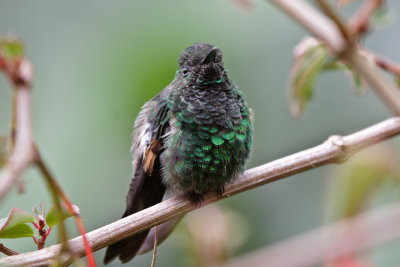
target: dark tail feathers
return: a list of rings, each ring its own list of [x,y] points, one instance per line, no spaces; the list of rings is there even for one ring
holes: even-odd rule
[[[127,207],[123,217],[125,217],[154,205],[162,201],[163,196],[165,192],[165,187],[162,182],[160,167],[160,161],[159,157],[154,161],[153,171],[151,175],[145,172],[143,166],[143,161],[139,159],[135,174],[131,182],[128,194],[126,198],[127,202]],[[142,232],[111,245],[107,248],[104,259],[104,263],[107,264],[117,257],[124,263],[130,261],[138,252],[146,238],[150,230],[147,230]]]

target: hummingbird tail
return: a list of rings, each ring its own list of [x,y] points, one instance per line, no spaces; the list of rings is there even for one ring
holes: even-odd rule
[[[175,228],[178,223],[180,222],[183,217],[183,216],[176,218],[161,224],[158,226],[157,235],[157,243],[160,244],[168,238],[168,237]],[[154,248],[155,228],[156,227],[153,227],[148,234],[140,248],[138,252],[137,253],[138,255],[146,253],[150,251]]]
[[[139,159],[135,174],[131,182],[128,194],[126,198],[127,202],[127,207],[125,212],[122,217],[128,216],[134,213],[147,208],[161,202],[165,192],[165,187],[162,181],[160,160],[158,156],[154,161],[152,172],[146,172],[143,167],[144,161]],[[103,262],[107,264],[117,257],[124,263],[130,261],[138,252],[146,238],[150,230],[146,230],[133,236],[127,238],[111,245],[107,248]]]

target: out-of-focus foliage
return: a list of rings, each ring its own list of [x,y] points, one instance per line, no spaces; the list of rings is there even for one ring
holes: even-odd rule
[[[368,149],[351,159],[350,162],[341,167],[331,175],[331,183],[332,183],[329,202],[331,202],[333,207],[329,209],[333,214],[334,218],[350,217],[362,211],[371,204],[371,198],[382,192],[380,190],[384,185],[389,183],[394,184],[390,189],[400,190],[400,172],[399,163],[400,161],[396,152],[393,148],[385,144],[381,144]]]
[[[307,104],[310,100],[314,92],[314,87],[315,79],[322,70],[329,57],[329,53],[324,45],[320,44],[313,38],[307,38],[300,43],[294,50],[294,60],[289,79],[290,95],[290,104],[292,115],[298,117],[304,110]]]
[[[58,219],[57,212],[57,210],[55,205],[53,205],[49,210],[46,215],[46,222],[49,227],[52,227],[57,224],[61,221],[59,217]],[[62,209],[61,213],[62,213],[61,219],[64,220],[74,215],[69,210],[66,205],[61,205]],[[79,214],[79,208],[75,205],[73,205],[73,207],[75,211],[76,214]]]
[[[326,46],[317,40],[311,37],[306,37],[294,48],[294,59],[289,78],[289,100],[292,116],[297,117],[303,113],[307,104],[313,97],[315,89],[315,80],[323,71],[332,70],[342,70],[350,79],[357,95],[364,95],[367,91],[367,84],[353,68],[346,62],[331,56]],[[367,54],[364,55],[368,58]]]
[[[22,57],[24,52],[24,46],[22,40],[12,35],[8,35],[4,36],[0,36],[0,52],[3,57],[7,60],[10,60],[15,58]]]
[[[34,237],[34,232],[32,228],[26,224],[29,223],[33,223],[34,219],[33,215],[21,209],[17,208],[13,208],[9,214],[8,217],[0,219],[0,238],[13,238],[30,237]]]
[[[212,264],[224,262],[243,244],[246,239],[247,225],[245,218],[230,208],[214,204],[201,209],[195,212],[183,220],[184,225],[180,229],[182,235],[185,236],[186,242],[185,248],[187,255],[188,266],[207,266]]]

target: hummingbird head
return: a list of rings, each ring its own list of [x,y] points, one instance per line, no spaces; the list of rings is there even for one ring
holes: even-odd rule
[[[221,83],[226,76],[222,60],[222,53],[220,49],[215,46],[211,44],[205,43],[197,43],[191,46],[190,46],[183,51],[180,55],[178,60],[179,68],[178,75],[185,77],[191,82],[202,86],[206,86],[211,85],[215,83]]]

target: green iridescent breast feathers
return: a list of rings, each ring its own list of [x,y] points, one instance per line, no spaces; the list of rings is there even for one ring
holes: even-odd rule
[[[212,191],[222,192],[226,184],[236,178],[244,169],[245,164],[249,157],[252,145],[252,126],[253,117],[251,109],[247,105],[244,95],[228,76],[223,64],[221,50],[211,44],[197,43],[184,50],[179,57],[178,64],[179,68],[172,82],[152,99],[144,104],[135,121],[131,151],[133,158],[132,166],[133,174],[126,199],[126,209],[122,217],[127,216],[161,202],[167,189],[175,194],[185,194],[193,197],[196,202],[202,194]],[[108,263],[117,257],[124,263],[129,261],[138,254],[142,254],[152,249],[155,236],[155,229],[144,231],[124,239],[108,247],[103,262]],[[160,244],[166,238],[180,219],[166,222],[158,226],[157,238]]]
[[[212,190],[219,190],[228,182],[237,176],[243,169],[246,161],[249,157],[252,144],[252,126],[251,111],[247,105],[243,94],[229,78],[222,62],[222,52],[214,46],[207,44],[196,44],[182,53],[179,62],[180,68],[177,73],[173,86],[169,86],[169,91],[167,99],[167,105],[169,109],[170,129],[165,145],[165,152],[160,156],[164,172],[164,181],[176,191],[181,192],[193,192],[199,195]]]

